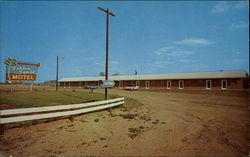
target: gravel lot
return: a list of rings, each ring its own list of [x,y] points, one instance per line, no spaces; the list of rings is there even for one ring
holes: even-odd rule
[[[156,92],[144,91],[126,91],[114,89],[109,91],[113,93],[133,98],[144,104],[136,108],[114,108],[111,116],[108,111],[103,111],[82,115],[75,118],[74,122],[70,122],[69,119],[65,119],[18,128],[14,128],[6,130],[5,136],[0,142],[0,153],[10,154],[14,157],[29,156],[87,156],[91,155],[102,156],[116,155],[121,156],[210,156],[245,156],[249,154],[248,145],[249,141],[248,134],[249,130],[248,126],[249,122],[248,100],[247,97],[197,94]]]

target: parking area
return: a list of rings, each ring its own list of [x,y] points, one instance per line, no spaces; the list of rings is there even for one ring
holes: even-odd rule
[[[0,146],[0,151],[15,156],[27,156],[31,155],[42,156],[72,156],[101,155],[150,156],[216,156],[243,156],[248,155],[248,145],[249,141],[248,136],[249,113],[248,108],[248,100],[246,96],[235,96],[169,92],[140,91],[128,91],[116,89],[110,89],[110,93],[133,98],[137,100],[142,104],[135,108],[123,106],[126,108],[114,108],[111,115],[108,111],[93,112],[76,117],[74,121],[70,123],[69,119],[63,119],[50,122],[16,128],[7,129],[4,139],[1,139]],[[94,92],[104,92],[99,89]]]

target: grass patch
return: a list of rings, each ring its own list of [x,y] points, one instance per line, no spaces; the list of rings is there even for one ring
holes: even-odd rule
[[[33,85],[33,92],[30,91],[30,85],[17,85],[13,84],[13,92],[10,92],[11,84],[5,85],[0,85],[0,109],[25,108],[23,107],[35,107],[50,106],[59,105],[72,104],[104,100],[104,92],[98,92],[90,93],[89,90],[78,88],[60,88],[59,91],[55,91],[55,89],[53,86],[39,85]],[[141,103],[134,99],[125,97],[125,102],[124,106],[125,108],[124,110],[138,107],[142,105]],[[121,96],[114,94],[109,94],[108,97],[110,99],[116,98]]]
[[[33,107],[50,106],[54,105],[71,104],[87,102],[102,100],[104,99],[104,95],[99,93],[90,93],[82,91],[74,91],[76,92],[68,91],[46,91],[26,92],[7,92],[1,91],[0,94],[0,109],[12,108],[29,107]]]
[[[31,85],[19,84],[0,84],[0,91],[3,91],[10,92],[12,88],[12,91],[17,92],[24,91],[26,92],[31,90]],[[33,86],[32,84],[32,90],[35,91],[40,91],[55,90],[55,86],[42,84],[43,85],[38,85],[34,84]]]
[[[50,106],[59,105],[72,104],[88,102],[103,100],[104,100],[104,94],[100,93],[90,93],[86,90],[80,91],[64,90],[66,91],[54,91],[50,90],[52,91],[48,91],[22,92],[24,91],[16,92],[12,92],[0,91],[0,109],[24,108],[27,107],[35,107]],[[125,102],[124,107],[128,109],[136,108],[137,107],[142,105],[141,103],[136,100],[129,98],[125,98]],[[113,95],[109,94],[109,99],[120,97],[122,96],[117,95]]]

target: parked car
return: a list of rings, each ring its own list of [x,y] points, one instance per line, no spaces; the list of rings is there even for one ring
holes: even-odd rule
[[[127,90],[138,90],[139,88],[140,87],[133,84],[129,85],[123,89]]]
[[[98,85],[91,84],[89,85],[85,85],[84,88],[87,89],[95,89],[101,87]]]

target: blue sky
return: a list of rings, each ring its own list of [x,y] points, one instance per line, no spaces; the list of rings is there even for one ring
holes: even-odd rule
[[[22,2],[0,2],[0,38],[1,82],[5,81],[5,66],[3,62],[5,58],[14,58],[19,61],[37,63],[42,63],[38,70],[38,82],[55,79],[56,67],[56,56],[64,56],[60,60],[60,70],[59,77],[96,76],[105,69],[105,14],[96,8],[98,7],[109,8],[116,16],[110,17],[109,64],[109,73],[112,74],[117,72],[123,75],[129,74],[133,74],[136,66],[139,74],[173,73],[186,72],[194,72],[228,70],[244,70],[248,72],[249,62],[248,30],[249,25],[248,16],[248,5],[246,1],[189,1],[185,2],[173,1],[148,1],[134,2],[130,1],[108,2],[96,1],[92,2],[84,1],[65,1],[51,2],[47,1],[33,2],[26,1]]]

